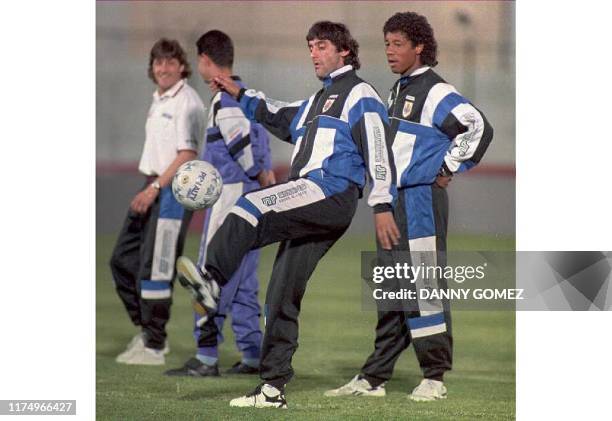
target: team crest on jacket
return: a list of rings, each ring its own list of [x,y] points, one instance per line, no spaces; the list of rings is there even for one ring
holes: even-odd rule
[[[324,113],[331,108],[331,107],[336,99],[337,99],[338,95],[333,95],[329,96],[323,106],[322,111]]]
[[[402,116],[407,119],[412,110],[415,98],[413,96],[407,95],[406,98],[403,108],[402,112]]]

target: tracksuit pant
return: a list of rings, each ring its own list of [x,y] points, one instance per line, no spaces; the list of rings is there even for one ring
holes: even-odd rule
[[[293,375],[291,364],[292,357],[298,345],[298,318],[306,285],[318,262],[347,229],[355,212],[359,195],[358,186],[347,182],[341,191],[331,191],[304,177],[245,194],[240,198],[210,242],[205,265],[206,269],[222,287],[228,283],[246,254],[251,250],[276,242],[281,242],[274,264],[266,298],[266,327],[263,341],[259,375],[266,382],[278,387],[283,387]]]
[[[261,311],[258,299],[259,282],[257,276],[257,269],[259,257],[259,250],[251,250],[245,257],[243,261],[228,283],[222,287],[217,312],[214,318],[207,320],[202,327],[198,327],[197,323],[201,316],[194,312],[194,336],[198,349],[197,354],[202,356],[218,358],[218,347],[224,340],[222,333],[224,323],[228,315],[231,315],[231,324],[237,347],[245,360],[259,360],[261,351],[262,334],[259,323]]]
[[[227,316],[231,315],[233,332],[238,350],[242,353],[243,360],[254,362],[260,358],[262,337],[260,326],[261,309],[258,300],[259,281],[257,275],[260,250],[251,250],[246,255],[229,281],[221,290],[217,313],[214,318],[208,320],[200,328],[197,323],[201,316],[194,312],[194,336],[198,349],[197,354],[207,357],[218,358],[218,345],[223,342],[222,329]],[[253,190],[258,187],[259,183],[240,183],[225,184],[222,193],[215,205],[207,211],[204,222],[204,228],[199,251],[198,266],[203,267],[206,254],[210,240],[221,225],[238,199],[245,193]]]
[[[394,366],[402,351],[412,343],[423,374],[425,378],[442,381],[444,373],[452,368],[452,341],[451,320],[449,303],[445,300],[437,303],[436,309],[426,308],[427,304],[417,300],[418,308],[412,305],[406,308],[406,311],[388,310],[382,308],[382,303],[378,302],[378,318],[374,351],[368,358],[361,371],[362,375],[375,387],[391,378]],[[398,203],[394,212],[394,217],[402,236],[399,246],[394,250],[405,251],[435,251],[435,253],[427,253],[425,258],[435,257],[438,266],[444,267],[446,263],[446,239],[448,220],[448,195],[445,189],[434,184],[405,188],[398,191]],[[378,258],[386,265],[392,266],[396,263],[393,252],[383,250],[378,244]],[[436,279],[439,288],[446,288],[446,279]],[[412,265],[419,264],[413,260]]]
[[[169,186],[162,189],[156,200],[146,214],[138,214],[129,209],[112,254],[110,265],[116,290],[126,309],[133,324],[141,327],[147,348],[163,349],[166,336],[165,326],[169,319],[172,300],[172,292],[176,257],[181,254],[192,212],[187,211],[177,202]]]

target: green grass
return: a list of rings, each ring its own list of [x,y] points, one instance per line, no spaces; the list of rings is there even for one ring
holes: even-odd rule
[[[418,420],[502,420],[515,418],[515,317],[513,312],[474,312],[458,311],[453,314],[454,348],[454,369],[444,377],[450,395],[447,400],[430,403],[416,403],[407,399],[407,393],[420,381],[420,371],[411,347],[400,357],[392,380],[388,383],[386,398],[327,398],[322,395],[326,389],[339,386],[355,375],[373,348],[375,312],[361,310],[360,250],[374,250],[373,238],[347,237],[336,244],[319,265],[309,284],[300,315],[300,346],[293,359],[295,375],[286,390],[290,410],[238,409],[228,407],[229,400],[253,389],[259,381],[257,377],[226,376],[214,379],[170,378],[161,375],[166,368],[179,366],[195,352],[192,330],[192,314],[187,293],[180,288],[175,289],[172,317],[168,329],[171,352],[167,357],[165,367],[140,367],[115,364],[114,359],[136,332],[115,293],[107,264],[115,238],[111,236],[98,236],[97,241],[97,371],[96,405],[98,418],[115,420],[290,419],[395,419],[406,418]],[[514,250],[513,238],[456,236],[449,239],[449,250]],[[220,347],[220,364],[223,371],[240,358],[228,323],[225,328],[226,342]],[[263,249],[259,273],[261,282],[259,299],[263,302],[276,245]],[[189,236],[186,248],[186,255],[196,257],[198,237]]]

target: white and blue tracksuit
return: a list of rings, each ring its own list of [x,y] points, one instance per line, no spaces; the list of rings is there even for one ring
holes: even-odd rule
[[[297,347],[299,311],[307,283],[318,262],[347,229],[351,221],[368,173],[373,184],[367,203],[377,212],[390,211],[396,194],[394,166],[387,141],[388,119],[385,107],[373,88],[357,76],[351,65],[334,71],[325,79],[323,88],[306,100],[289,103],[274,101],[253,90],[241,90],[239,97],[241,107],[249,118],[253,118],[278,137],[294,145],[289,181],[245,194],[240,198],[210,242],[205,264],[206,270],[223,286],[230,280],[243,256],[250,250],[280,241],[266,298],[266,326],[262,349],[260,375],[268,383],[281,387],[292,377],[291,359]]]
[[[170,317],[175,261],[176,257],[181,254],[192,212],[186,210],[177,202],[172,193],[170,185],[162,188],[159,195],[146,213],[140,214],[129,209],[113,250],[110,265],[116,290],[124,305],[133,324],[140,327],[143,333],[146,347],[156,349],[162,349],[167,338],[166,325]],[[154,178],[150,176],[141,189],[145,190]]]
[[[437,186],[434,182],[438,174],[450,175],[468,170],[480,161],[492,139],[493,130],[482,113],[432,70],[428,67],[422,67],[399,79],[392,88],[388,103],[393,155],[397,171],[398,203],[394,210],[394,216],[402,237],[397,250],[431,252],[411,254],[412,266],[423,264],[445,267],[446,263],[446,238],[448,219],[448,196],[446,190]],[[452,340],[450,310],[447,302],[417,300],[416,304],[403,311],[390,311],[379,306],[375,348],[362,369],[362,374],[374,386],[390,379],[394,365],[401,352],[412,342],[425,377],[441,381],[444,373],[452,367]],[[379,248],[379,257],[393,265],[393,255]],[[439,288],[446,288],[446,279],[436,279]],[[422,288],[424,280],[417,277],[415,288]],[[419,257],[423,262],[413,261]]]
[[[109,262],[117,292],[126,309],[133,324],[140,327],[144,343],[147,348],[160,350],[164,348],[167,336],[166,327],[170,317],[176,258],[181,255],[192,212],[184,209],[173,196],[171,186],[164,186],[146,212],[138,213],[129,208]],[[144,190],[155,180],[164,173],[177,156],[177,151],[196,151],[202,141],[204,125],[204,108],[195,90],[189,86],[186,80],[180,80],[162,94],[156,90],[153,95],[153,101],[149,110],[145,127],[145,141],[138,169],[147,178],[140,191]]]
[[[259,124],[246,118],[237,101],[225,92],[218,92],[212,99],[206,133],[206,137],[201,159],[210,163],[217,168],[223,178],[224,186],[221,196],[212,208],[206,213],[198,260],[198,265],[203,266],[210,240],[221,225],[237,200],[244,194],[261,187],[255,177],[262,169],[271,170],[271,162],[268,136],[264,128]],[[259,250],[252,250],[245,255],[238,269],[221,291],[220,300],[217,314],[200,328],[197,324],[200,316],[195,312],[194,336],[198,346],[198,356],[207,362],[218,358],[218,345],[223,341],[222,330],[225,319],[231,313],[233,331],[238,349],[242,353],[243,361],[252,365],[257,365],[260,355],[262,336],[259,322],[261,310],[258,301],[259,283],[257,273]],[[233,77],[241,85],[240,78]]]

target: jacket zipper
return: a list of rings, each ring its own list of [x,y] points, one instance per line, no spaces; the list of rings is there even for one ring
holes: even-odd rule
[[[322,92],[317,101],[315,108],[315,114],[308,128],[304,133],[300,147],[295,157],[294,162],[300,161],[301,156],[305,151],[307,147],[308,139],[308,135],[312,127],[312,121],[319,115],[318,110],[320,102],[324,95],[327,88],[324,87]],[[294,171],[290,171],[290,176],[300,177],[299,170],[297,174],[292,174]],[[314,143],[314,137],[313,140]]]

